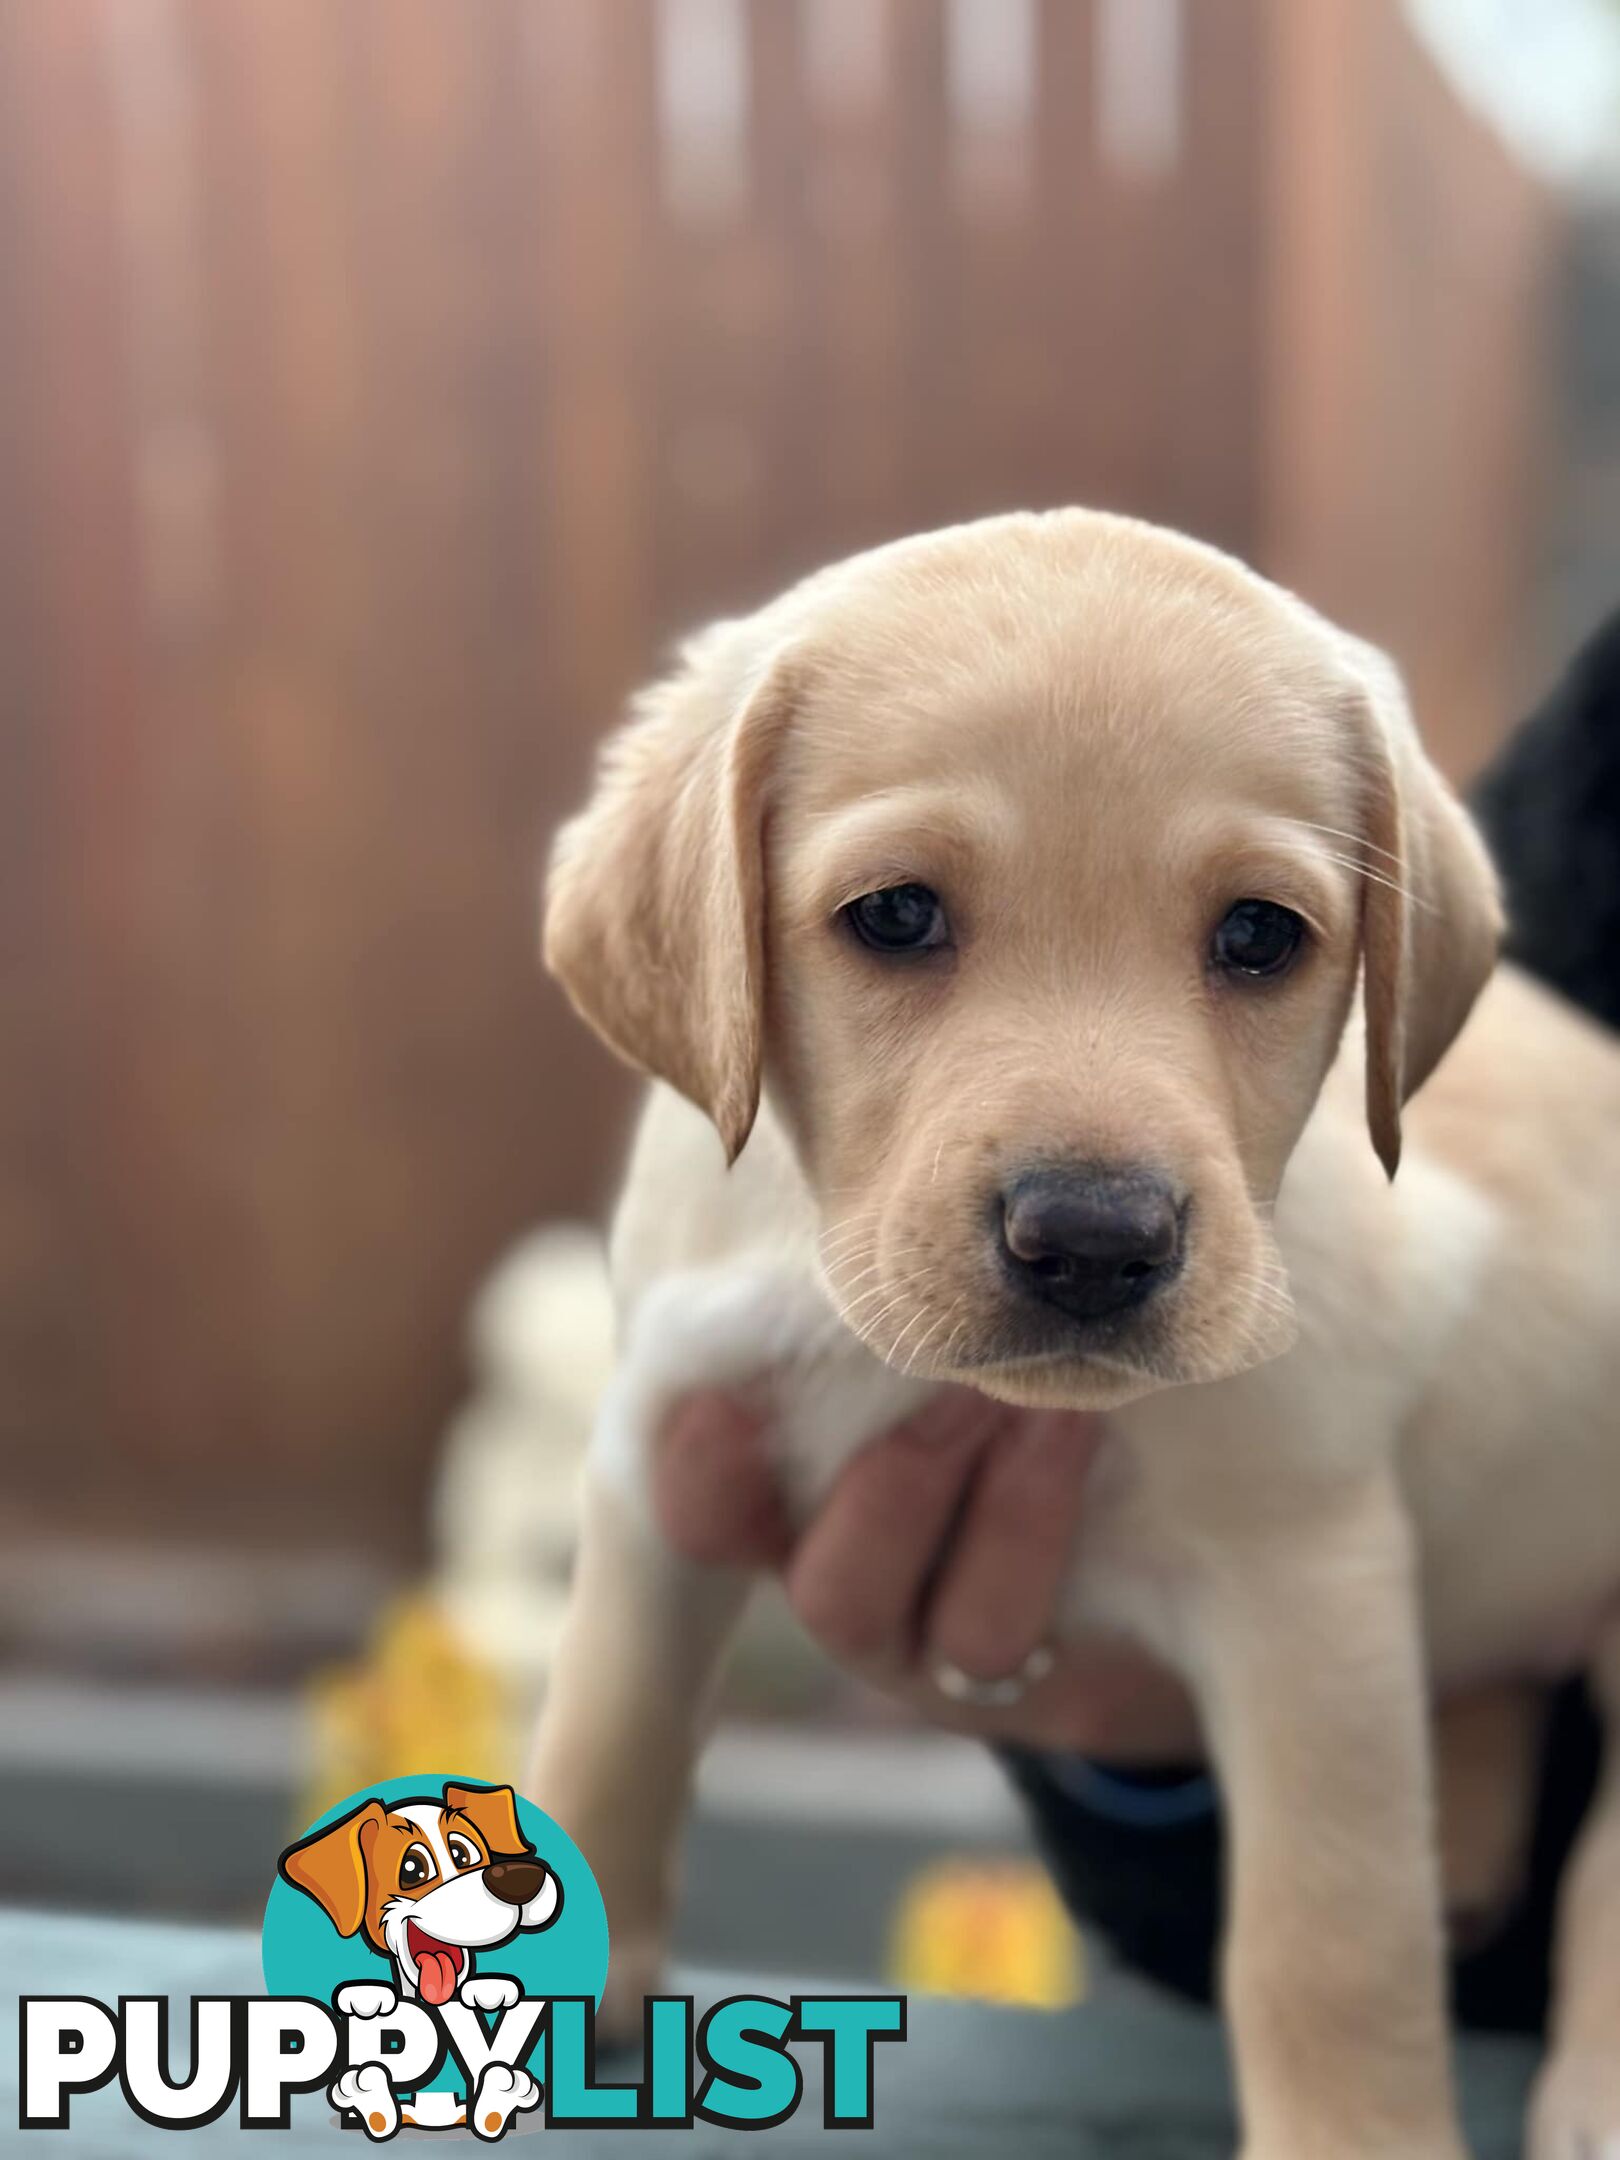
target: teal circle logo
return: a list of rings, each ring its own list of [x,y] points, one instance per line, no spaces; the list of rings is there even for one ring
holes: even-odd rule
[[[569,1835],[543,1811],[508,1787],[440,1774],[392,1778],[351,1795],[325,1813],[282,1854],[263,1920],[262,1959],[266,1986],[271,1995],[309,1997],[330,2005],[339,1990],[367,1982],[436,2008],[474,1999],[493,1975],[516,1981],[524,1998],[588,1997],[599,2005],[608,1969],[608,1931],[604,1904],[590,1868]],[[450,2063],[423,2090],[447,2090],[457,2079]]]

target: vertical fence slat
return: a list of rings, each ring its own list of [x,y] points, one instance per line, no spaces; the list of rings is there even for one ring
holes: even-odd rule
[[[1168,288],[1163,312],[1164,392],[1160,515],[1219,544],[1242,552],[1255,528],[1259,487],[1253,447],[1261,432],[1264,389],[1259,297],[1263,287],[1267,203],[1263,191],[1263,130],[1258,123],[1266,84],[1259,0],[1181,0],[1183,49],[1180,72],[1179,160],[1166,208],[1164,259]]]
[[[240,956],[232,932],[240,917],[230,749],[220,752],[221,657],[228,599],[220,520],[222,471],[213,404],[202,253],[201,86],[183,0],[98,0],[92,21],[96,56],[107,90],[121,262],[118,295],[127,365],[127,443],[134,493],[140,633],[141,787],[127,805],[121,972],[135,1005],[123,1081],[141,1128],[124,1136],[122,1174],[143,1178],[146,1192],[131,1223],[119,1300],[141,1342],[146,1398],[119,1437],[119,1465],[132,1481],[191,1469],[194,1433],[238,1428],[247,1260],[254,1231],[228,1135],[246,1061],[229,999],[218,995]],[[140,954],[131,972],[130,928]]]
[[[672,185],[671,159],[661,159],[650,214],[658,242],[652,274],[650,335],[659,360],[653,387],[656,416],[654,574],[663,636],[753,595],[759,571],[766,485],[763,428],[779,319],[774,281],[780,267],[764,238],[758,219],[754,46],[749,10],[741,0],[704,0],[714,32],[725,31],[728,81],[742,102],[734,184],[710,200],[694,200]],[[679,35],[687,16],[659,5],[653,15],[661,38]],[[666,132],[678,124],[678,115],[665,109],[659,117]]]
[[[0,1112],[0,1458],[31,1469],[10,1475],[0,1520],[17,1510],[16,1534],[26,1536],[28,1508],[61,1500],[72,1447],[91,1434],[96,1468],[105,1457],[101,1361],[78,1339],[86,1319],[98,1312],[85,1271],[92,1223],[89,1145],[70,1114],[78,1018],[69,1005],[59,851],[69,837],[61,812],[56,770],[63,743],[47,602],[53,569],[44,540],[55,471],[40,425],[52,360],[44,293],[49,275],[44,156],[53,112],[27,14],[0,7],[0,320],[5,323],[6,367],[0,378],[0,498],[9,506],[0,526],[0,647],[6,662],[0,688]]]
[[[1068,400],[1056,437],[1075,461],[1076,494],[1104,508],[1140,507],[1144,483],[1141,442],[1155,427],[1151,375],[1137,379],[1153,268],[1135,195],[1103,160],[1098,124],[1097,0],[1045,0],[1042,16],[1042,58],[1036,113],[1042,248],[1055,289],[1048,309],[1056,315]]]
[[[652,0],[608,0],[584,10],[566,0],[534,0],[537,92],[533,123],[549,147],[541,226],[550,341],[551,396],[542,419],[546,437],[548,538],[544,569],[553,589],[553,619],[566,626],[567,670],[563,692],[573,711],[599,729],[616,709],[648,650],[654,606],[651,587],[652,386],[657,372],[648,345],[648,298],[656,268],[651,206],[656,198]]]
[[[369,1380],[365,1325],[357,1328],[348,1376],[334,1379],[329,1333],[347,1325],[354,1277],[341,1268],[354,1217],[353,1178],[339,1130],[359,1109],[342,969],[362,937],[373,865],[346,830],[376,794],[355,730],[364,695],[358,666],[377,608],[380,573],[370,558],[363,522],[366,381],[357,276],[358,241],[350,174],[350,65],[340,17],[309,0],[247,0],[227,11],[191,0],[190,21],[206,96],[206,254],[221,435],[231,481],[224,510],[235,616],[235,665],[222,682],[216,753],[233,866],[215,907],[234,948],[221,988],[231,1017],[233,1116],[198,1137],[199,1148],[235,1147],[248,1225],[235,1264],[248,1286],[242,1339],[233,1347],[242,1378],[237,1430],[297,1477],[365,1425],[359,1410]],[[348,1144],[369,1146],[369,1123]]]
[[[946,103],[944,21],[939,0],[889,0],[889,138],[892,257],[884,272],[895,285],[897,374],[890,418],[902,448],[897,497],[888,512],[891,533],[938,523],[960,513],[962,496],[951,471],[966,416],[953,401],[953,332],[958,322],[952,285],[961,250],[955,200],[949,181],[949,116]]]
[[[778,5],[748,9],[754,223],[763,293],[757,416],[760,448],[760,497],[757,514],[758,576],[768,563],[790,573],[817,565],[816,537],[807,512],[817,496],[815,407],[821,392],[817,290],[805,270],[811,247],[811,144],[805,8],[800,0],[778,0]]]
[[[22,496],[9,515],[26,515],[39,656],[27,726],[36,731],[32,820],[49,980],[41,1001],[51,1043],[48,1101],[33,1124],[51,1173],[58,1228],[32,1300],[40,1331],[81,1364],[70,1399],[78,1421],[70,1432],[26,1435],[27,1485],[63,1504],[116,1472],[120,1446],[152,1421],[151,1355],[126,1284],[153,1194],[141,1170],[143,1107],[125,1063],[141,1024],[139,985],[147,956],[143,925],[131,919],[127,898],[143,793],[140,619],[122,293],[123,265],[114,194],[110,113],[91,9],[81,4],[7,11],[5,66],[11,142],[19,176],[18,247],[29,285],[8,336],[8,393],[21,401],[27,438]]]
[[[858,100],[824,96],[815,103],[811,204],[815,238],[810,273],[816,282],[821,307],[824,392],[816,413],[821,425],[821,519],[828,554],[891,536],[904,494],[905,452],[899,424],[907,393],[904,307],[897,204],[888,119],[895,98],[890,0],[870,0],[871,10],[883,16],[878,78]]]
[[[1049,399],[1044,411],[1045,453],[1053,469],[1046,496],[1057,490],[1072,500],[1107,499],[1105,407],[1100,411],[1097,393],[1107,354],[1107,313],[1094,280],[1098,260],[1093,0],[1041,0],[1038,18],[1039,62],[1033,115],[1035,196],[1032,214],[1041,277],[1033,303],[1034,335],[1047,355]]]

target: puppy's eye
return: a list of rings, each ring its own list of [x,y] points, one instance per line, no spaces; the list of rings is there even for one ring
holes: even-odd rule
[[[1307,929],[1300,915],[1280,904],[1258,899],[1242,899],[1234,905],[1216,928],[1211,947],[1212,964],[1225,972],[1253,977],[1272,977],[1281,974],[1295,958],[1304,941]]]
[[[432,1880],[438,1871],[427,1848],[419,1844],[413,1844],[407,1851],[400,1864],[399,1877],[400,1886],[404,1889],[414,1889]]]
[[[919,883],[908,883],[865,894],[842,910],[856,936],[872,951],[887,954],[909,953],[942,948],[950,942],[949,926],[941,901],[931,889]]]
[[[458,1837],[452,1837],[447,1842],[447,1852],[454,1867],[459,1870],[473,1868],[481,1864],[481,1858],[466,1841]]]

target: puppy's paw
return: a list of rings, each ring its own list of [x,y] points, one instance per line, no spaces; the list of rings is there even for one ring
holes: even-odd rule
[[[470,2123],[475,2135],[491,2141],[501,2136],[514,2113],[536,2107],[540,2097],[540,2087],[527,2071],[497,2062],[490,2062],[478,2082],[474,2099],[469,2109]]]
[[[473,1974],[461,1984],[458,1994],[461,2003],[478,2011],[501,2012],[517,2004],[521,1997],[521,1989],[515,1978],[497,1974]]]
[[[629,1933],[610,1936],[609,1966],[602,2000],[594,2025],[599,2044],[606,2047],[639,2046],[643,2035],[645,1999],[658,1990],[666,1969],[666,1941],[661,1933]]]
[[[381,2064],[369,2063],[345,2070],[328,2089],[328,2102],[340,2116],[352,2112],[358,2115],[361,2126],[373,2141],[384,2141],[394,2135],[400,2124],[399,2109],[385,2070]]]
[[[1527,2149],[1528,2160],[1620,2160],[1620,2049],[1608,2050],[1558,2050],[1552,2055],[1537,2084],[1531,2103]]]
[[[398,2005],[395,1991],[385,1983],[352,1983],[340,1988],[334,1996],[334,2007],[339,2014],[369,2021],[393,2015]]]

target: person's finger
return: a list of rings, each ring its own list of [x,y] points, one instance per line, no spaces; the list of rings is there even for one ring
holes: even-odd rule
[[[792,1528],[764,1442],[761,1419],[727,1395],[706,1392],[686,1398],[667,1421],[652,1451],[653,1509],[664,1534],[677,1551],[700,1563],[762,1568],[778,1565],[792,1547]]]
[[[843,1470],[788,1566],[785,1579],[790,1602],[810,1634],[841,1663],[868,1668],[903,1664],[913,1653],[917,1611],[949,1526],[959,1508],[976,1458],[1005,1420],[1007,1412],[970,1390],[953,1388],[931,1401],[919,1415],[862,1449]]]
[[[1203,1758],[1204,1743],[1195,1709],[1184,1685],[1171,1673],[1128,1645],[1102,1639],[1059,1646],[1053,1670],[1014,1706],[978,1708],[950,1701],[921,1672],[910,1681],[906,1696],[929,1720],[978,1737],[1084,1755],[1099,1763],[1135,1768],[1191,1764]]]
[[[1016,1674],[1039,1647],[1050,1644],[1055,1609],[1073,1554],[1082,1510],[1085,1476],[1104,1430],[1100,1418],[1076,1413],[1036,1412],[1019,1417],[980,1459],[961,1522],[931,1598],[924,1626],[924,1653],[947,1661],[972,1678],[989,1681]]]

